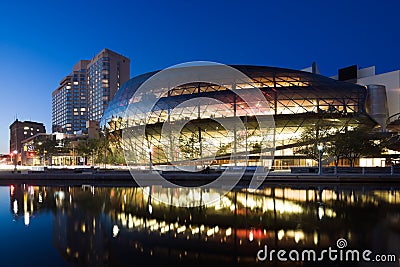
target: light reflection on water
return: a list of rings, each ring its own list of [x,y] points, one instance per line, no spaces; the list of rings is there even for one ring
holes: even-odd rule
[[[199,265],[232,265],[243,266],[260,265],[256,260],[256,252],[265,245],[279,249],[308,248],[323,249],[334,245],[338,238],[345,238],[351,247],[361,249],[369,249],[377,253],[399,253],[400,241],[400,190],[391,188],[377,190],[332,188],[308,188],[270,187],[258,190],[238,189],[230,192],[211,205],[191,208],[180,208],[157,202],[140,188],[124,187],[119,188],[86,186],[80,187],[51,187],[20,185],[12,185],[8,189],[0,191],[2,201],[9,198],[9,208],[0,210],[1,219],[7,213],[12,215],[7,218],[20,223],[21,234],[16,234],[11,242],[23,243],[27,240],[23,232],[24,226],[29,232],[32,225],[41,224],[40,231],[32,227],[40,235],[50,235],[52,239],[41,241],[51,243],[58,253],[36,256],[50,258],[54,267],[66,263],[72,266],[131,266],[135,264],[176,264],[181,263],[186,266]],[[180,199],[178,190],[168,197]],[[2,221],[3,231],[8,231],[9,224]],[[24,251],[12,252],[23,258]],[[38,220],[51,214],[51,220]],[[215,193],[211,190],[200,197]],[[146,188],[147,192],[152,192],[153,188]],[[276,261],[274,266],[281,266]],[[39,250],[33,246],[31,250]],[[30,259],[26,259],[27,266]]]

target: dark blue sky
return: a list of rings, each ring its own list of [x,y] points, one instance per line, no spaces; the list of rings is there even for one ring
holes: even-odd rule
[[[131,58],[131,76],[179,63],[196,60],[206,60],[229,64],[253,64],[301,69],[316,61],[323,75],[335,75],[338,68],[354,64],[364,67],[376,65],[378,73],[400,69],[400,54],[399,49],[400,37],[398,12],[400,5],[399,0],[385,1],[233,1],[134,1],[53,1],[0,1],[0,104],[2,108],[0,119],[0,152],[9,153],[9,126],[18,114],[19,120],[33,120],[45,123],[47,130],[51,132],[51,92],[57,87],[60,80],[71,71],[72,66],[80,59],[89,59],[105,47]]]

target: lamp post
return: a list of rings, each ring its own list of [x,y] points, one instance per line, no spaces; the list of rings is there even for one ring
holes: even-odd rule
[[[245,119],[245,149],[246,155],[245,153],[246,169],[248,165],[248,116],[246,112]]]
[[[40,164],[41,162],[41,165],[44,164],[44,158],[42,157],[44,157],[42,153],[40,156],[41,160]],[[41,150],[42,142],[38,142],[39,148],[39,152],[41,152]]]
[[[47,151],[45,149],[43,152],[43,165],[46,166],[46,155]]]
[[[108,168],[107,167],[107,145],[108,147],[107,138],[108,138],[107,133],[107,128],[105,123],[104,125],[104,130],[103,128],[104,134],[104,148],[103,155],[104,169]]]
[[[149,169],[151,173],[152,170],[152,147],[150,146],[147,150],[147,151],[149,154]]]
[[[75,166],[76,165],[75,158],[75,143],[72,143],[72,165]]]
[[[317,148],[319,153],[318,164],[318,175],[321,175],[322,173],[322,159],[323,145],[318,145]]]
[[[14,171],[16,174],[17,170],[17,159],[18,151],[16,150],[13,151],[14,159]]]

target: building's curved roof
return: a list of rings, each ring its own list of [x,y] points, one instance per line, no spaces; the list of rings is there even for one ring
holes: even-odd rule
[[[319,91],[320,90],[326,92],[341,92],[356,91],[366,93],[365,87],[359,85],[332,79],[328,77],[312,73],[296,70],[283,68],[262,66],[244,65],[230,65],[258,83],[264,88],[270,88],[278,91],[282,89],[295,87],[302,88],[312,88]],[[124,83],[113,99],[104,113],[102,121],[106,120],[114,116],[121,116],[125,110],[131,98],[139,87],[148,79],[160,71],[160,70],[139,75]]]

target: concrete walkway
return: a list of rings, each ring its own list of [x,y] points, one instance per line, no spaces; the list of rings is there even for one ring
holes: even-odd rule
[[[44,184],[81,185],[85,184],[118,186],[119,185],[135,186],[136,184],[129,171],[104,170],[88,169],[77,169],[73,170],[50,170],[42,172],[38,171],[34,172],[22,171],[15,173],[11,171],[0,171],[0,185],[8,185],[13,183]],[[297,174],[280,172],[260,173],[256,173],[246,172],[241,178],[239,184],[245,186],[253,179],[263,182],[264,185],[285,183],[290,184],[357,184],[361,185],[366,184],[383,184],[396,186],[400,186],[400,174],[366,174],[362,175],[358,174],[327,174],[323,175],[313,174]],[[176,184],[188,186],[197,186],[210,183],[219,177],[221,173],[212,173],[208,174],[196,173],[168,172],[163,172],[162,175],[166,180]],[[155,185],[159,183],[156,176],[145,171],[136,173],[140,177],[147,179],[149,185]],[[236,173],[232,172],[223,177],[228,181],[237,180],[240,173]]]

